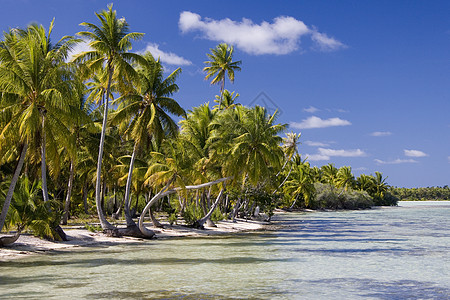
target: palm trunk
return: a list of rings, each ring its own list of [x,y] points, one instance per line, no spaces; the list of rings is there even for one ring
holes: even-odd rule
[[[134,222],[130,213],[130,203],[129,199],[131,187],[132,177],[132,175],[134,164],[136,153],[137,145],[135,144],[131,158],[128,175],[126,186],[126,189],[124,199],[124,209],[127,227],[134,226],[136,226],[136,223]]]
[[[15,170],[8,190],[4,204],[2,210],[0,217],[0,231],[1,231],[4,225],[9,207],[11,202],[14,190],[24,163],[24,161],[28,147],[28,144],[25,142],[22,148],[22,149],[18,163]]]
[[[223,97],[224,88],[225,84],[225,77],[224,77],[221,84],[220,96],[219,103],[219,110],[221,110],[222,101]]]
[[[148,212],[149,209],[155,202],[164,197],[182,190],[180,187],[172,189],[168,189],[173,180],[173,179],[167,183],[165,187],[152,198],[147,204],[140,215],[138,225],[140,230],[142,234],[150,238],[154,236],[154,232],[146,228],[143,223],[144,219],[144,215]],[[223,182],[228,180],[233,177],[226,177],[228,178],[223,178],[210,182],[194,186],[185,186],[184,189],[186,190],[199,189]]]
[[[291,167],[287,175],[283,181],[272,194],[275,194],[278,190],[280,188],[283,186],[289,177],[292,171],[293,167],[293,165],[291,165]]]
[[[82,194],[84,210],[85,214],[88,214],[88,207],[87,200],[88,192],[87,190],[88,186],[88,182],[86,181],[83,188],[83,194]]]
[[[48,194],[47,186],[46,163],[46,146],[45,125],[45,117],[43,114],[42,119],[42,128],[41,149],[41,174],[42,186],[43,198],[44,202],[48,202],[49,199]],[[50,210],[50,207],[47,208]]]
[[[103,118],[101,135],[99,148],[97,168],[96,181],[96,203],[98,216],[103,230],[113,230],[114,226],[109,223],[104,216],[101,204],[101,198],[100,194],[101,186],[101,176],[102,158],[104,147],[104,143],[106,132],[106,127],[108,111],[109,96],[112,78],[113,72],[113,68],[110,66],[111,62],[108,62],[108,67],[109,73],[107,89],[106,94],[106,99],[104,102],[104,111]]]
[[[224,190],[225,189],[221,189],[219,194],[214,203],[209,211],[204,217],[197,221],[195,225],[196,225],[200,228],[203,228],[203,226],[210,218],[212,214],[213,213],[222,197]]]
[[[241,198],[238,198],[238,201],[236,202],[232,212],[232,221],[235,222],[236,222],[236,219],[238,211],[240,207],[241,202]]]
[[[61,223],[63,225],[67,225],[69,213],[71,196],[73,185],[74,173],[74,169],[73,160],[71,160],[70,167],[70,172],[68,186],[66,198],[65,202],[65,206],[63,215]]]

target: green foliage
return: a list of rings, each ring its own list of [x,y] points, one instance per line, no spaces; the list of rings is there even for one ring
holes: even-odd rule
[[[40,181],[31,183],[27,177],[21,176],[14,192],[13,199],[10,207],[5,225],[7,229],[18,227],[31,230],[34,235],[45,238],[55,240],[61,239],[54,229],[58,225],[61,218],[61,210],[58,202],[54,200],[51,200],[45,203],[42,198]]]
[[[170,225],[177,224],[177,214],[175,213],[171,213],[168,217],[168,221]]]
[[[361,191],[357,191],[349,189],[348,191],[338,189],[332,185],[328,184],[316,183],[314,185],[316,189],[316,197],[313,203],[313,208],[344,209],[360,209],[369,208],[374,205],[374,202],[367,192]]]
[[[394,187],[390,189],[392,195],[397,197],[401,200],[417,201],[434,200],[450,200],[450,189],[447,185],[443,187],[433,187],[411,188],[402,188]]]
[[[102,232],[102,227],[99,225],[92,225],[87,223],[86,222],[84,227],[88,230],[95,233],[96,232]]]
[[[186,224],[191,225],[195,222],[203,217],[204,213],[201,207],[195,203],[193,202],[187,206],[182,214],[181,214],[186,223]]]

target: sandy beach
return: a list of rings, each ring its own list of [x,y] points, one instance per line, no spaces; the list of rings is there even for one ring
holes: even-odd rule
[[[130,237],[109,237],[100,232],[92,232],[80,226],[75,226],[71,227],[63,227],[69,241],[55,242],[38,238],[30,234],[22,234],[14,244],[0,248],[0,261],[7,261],[33,255],[40,255],[51,252],[60,251],[72,251],[79,247],[94,246],[111,246],[121,244],[141,242],[145,243],[148,240]],[[173,225],[165,224],[163,229],[150,227],[147,223],[148,228],[156,232],[156,239],[161,239],[187,237],[204,237],[214,235],[224,235],[228,234],[252,231],[270,230],[276,227],[271,223],[259,221],[238,219],[235,223],[228,220],[220,221],[216,223],[217,227],[207,227],[203,230],[188,227],[179,225]]]

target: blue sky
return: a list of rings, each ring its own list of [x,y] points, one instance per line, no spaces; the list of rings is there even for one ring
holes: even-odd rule
[[[355,174],[382,172],[390,185],[410,187],[450,185],[450,1],[234,1],[148,1],[129,0],[113,2],[118,15],[125,17],[132,31],[145,33],[144,39],[134,45],[133,51],[152,50],[153,54],[160,57],[169,71],[182,66],[183,72],[179,80],[180,91],[175,97],[185,109],[211,101],[219,91],[219,87],[210,85],[202,71],[207,52],[222,41],[235,45],[235,60],[242,60],[242,72],[236,73],[235,84],[225,83],[227,88],[240,94],[239,102],[243,104],[266,103],[269,108],[278,108],[281,112],[278,121],[289,124],[289,131],[302,132],[300,151],[303,157],[308,156],[311,164],[319,166],[330,163],[340,166],[351,166]],[[33,21],[47,26],[55,17],[54,41],[65,35],[73,35],[82,29],[80,22],[97,22],[94,12],[104,9],[112,1],[74,0],[37,1],[33,0],[1,0],[0,29],[4,31],[11,27],[24,27]]]

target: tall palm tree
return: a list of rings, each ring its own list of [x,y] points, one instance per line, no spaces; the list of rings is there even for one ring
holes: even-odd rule
[[[225,109],[233,108],[237,106],[237,105],[241,105],[240,103],[236,103],[236,99],[241,95],[239,94],[234,91],[230,93],[230,91],[226,89],[222,92],[222,96],[216,95],[214,101],[215,102],[219,104],[219,105],[213,107],[216,109],[220,109],[220,103],[222,104]]]
[[[336,175],[335,183],[337,188],[343,188],[344,192],[348,190],[348,188],[352,188],[355,184],[355,179],[353,174],[352,173],[351,167],[347,166],[342,166],[344,167],[339,168]]]
[[[131,92],[123,97],[116,100],[122,102],[117,112],[112,115],[112,122],[121,122],[125,121],[127,127],[125,131],[125,136],[134,141],[134,147],[130,162],[124,202],[125,214],[127,222],[127,226],[136,226],[129,212],[129,198],[134,162],[138,151],[147,149],[150,142],[153,139],[160,143],[165,135],[174,137],[178,132],[178,126],[169,114],[177,116],[184,116],[185,112],[181,107],[171,96],[179,90],[178,86],[175,82],[182,70],[179,68],[172,72],[168,77],[164,79],[163,68],[159,60],[156,62],[150,52],[146,52],[143,56],[147,63],[138,69],[139,80],[136,84],[136,88]]]
[[[131,41],[141,39],[143,34],[129,31],[129,26],[124,18],[118,19],[116,11],[112,9],[112,3],[107,9],[95,14],[100,22],[100,26],[90,23],[84,22],[80,24],[85,27],[88,31],[82,31],[77,34],[89,40],[89,45],[93,50],[81,53],[75,57],[74,62],[86,62],[89,70],[93,72],[100,72],[104,67],[107,71],[108,77],[107,79],[106,90],[103,96],[109,96],[114,75],[121,79],[128,79],[137,78],[135,71],[130,63],[137,61],[142,61],[141,57],[134,53],[128,52],[131,48]],[[104,101],[104,110],[97,166],[96,185],[96,200],[97,210],[103,230],[111,230],[115,228],[106,220],[101,207],[101,196],[100,198],[102,161],[108,111],[108,97]]]
[[[322,178],[324,182],[329,184],[334,185],[336,184],[336,181],[338,169],[331,163],[328,164],[321,167],[322,174]]]
[[[227,76],[233,84],[235,76],[235,71],[239,71],[242,69],[238,66],[243,62],[239,61],[232,62],[233,57],[234,47],[230,46],[225,43],[222,43],[211,49],[211,53],[207,53],[207,56],[210,60],[204,62],[207,66],[202,70],[206,72],[205,80],[213,77],[211,84],[221,84],[220,95],[219,110],[221,109],[221,105],[225,86],[225,80]]]
[[[75,151],[69,131],[66,125],[76,112],[74,100],[77,92],[76,82],[73,78],[74,72],[65,61],[71,48],[77,42],[71,37],[65,36],[55,44],[51,44],[50,37],[53,27],[53,20],[47,33],[42,25],[33,24],[24,29],[15,29],[5,34],[0,47],[0,91],[3,95],[1,104],[3,113],[9,117],[9,121],[2,129],[0,139],[10,136],[12,132],[18,133],[19,146],[21,153],[8,193],[3,212],[7,212],[7,206],[10,202],[28,147],[32,145],[34,149],[40,148],[42,190],[44,202],[49,200],[47,188],[47,151],[50,158],[51,173],[59,173],[59,146],[64,145],[70,153]],[[1,214],[0,223],[4,223],[4,213]],[[3,150],[3,146],[0,146],[0,154]]]
[[[300,196],[302,196],[304,200],[305,207],[309,207],[311,199],[314,197],[315,190],[313,177],[312,176],[309,165],[305,164],[294,164],[292,171],[291,177],[286,183],[284,188],[285,192],[292,195],[293,202],[290,207],[293,207]]]
[[[277,112],[270,116],[265,108],[257,106],[252,108],[238,107],[234,110],[229,110],[224,112],[218,121],[218,125],[215,131],[221,138],[218,143],[222,150],[229,154],[224,163],[224,167],[229,174],[242,179],[242,186],[248,180],[250,184],[256,185],[261,179],[269,176],[272,172],[271,168],[280,169],[283,153],[280,146],[282,139],[278,134],[285,130],[286,124],[274,124]]]

